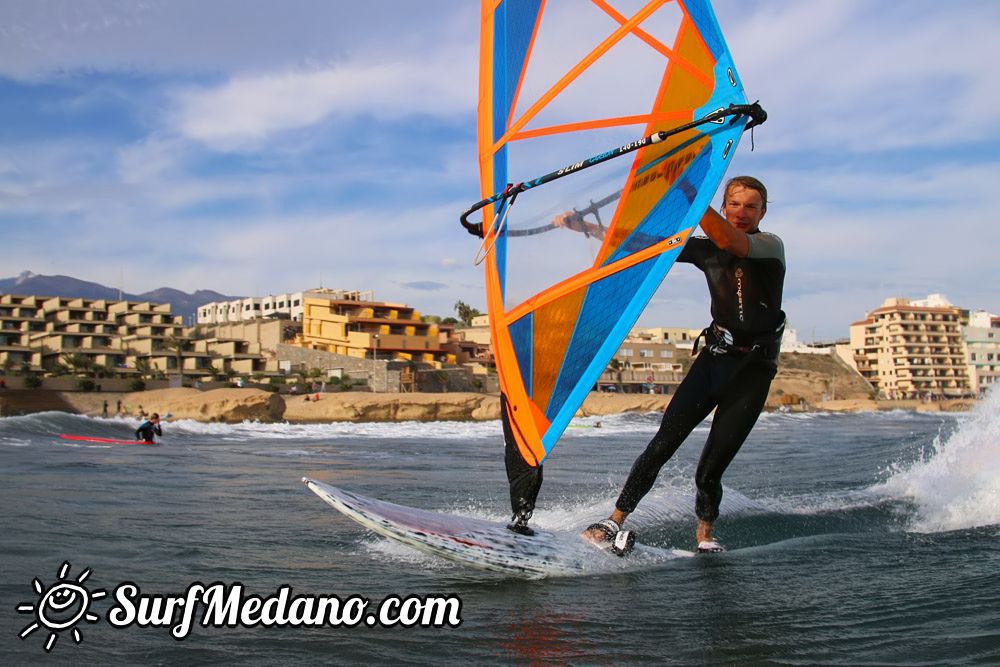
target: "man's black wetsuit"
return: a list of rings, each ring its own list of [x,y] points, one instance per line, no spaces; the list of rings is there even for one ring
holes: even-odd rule
[[[689,241],[676,261],[694,264],[705,273],[711,297],[712,324],[703,332],[706,342],[666,409],[659,430],[635,462],[616,504],[618,510],[630,514],[641,499],[651,488],[660,470],[696,426],[715,408],[715,415],[696,473],[696,513],[699,519],[712,522],[717,518],[722,497],[721,477],[752,429],[764,405],[772,378],[776,374],[780,340],[785,318],[781,305],[785,267],[783,244],[777,236],[759,231],[750,235],[749,257],[741,258],[718,248],[709,238],[695,237]]]
[[[141,424],[135,432],[135,436],[137,440],[143,440],[148,443],[154,443],[154,434],[162,437],[162,430],[159,424],[155,424],[151,421],[147,420]]]

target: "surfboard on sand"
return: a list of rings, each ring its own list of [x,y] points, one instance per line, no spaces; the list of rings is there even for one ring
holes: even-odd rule
[[[94,443],[103,444],[141,445],[155,444],[139,440],[123,440],[90,436],[63,434],[58,434],[61,439]]]
[[[629,568],[639,565],[655,564],[681,557],[692,556],[691,552],[659,548],[638,544],[628,558],[619,558],[583,540],[576,531],[554,531],[535,528],[535,535],[525,536],[508,531],[504,523],[407,507],[356,494],[309,478],[302,478],[305,485],[332,507],[363,526],[383,536],[430,554],[478,568],[529,577],[589,574]]]

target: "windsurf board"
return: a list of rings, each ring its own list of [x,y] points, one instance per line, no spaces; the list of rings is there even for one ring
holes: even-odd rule
[[[691,552],[659,548],[638,544],[627,558],[619,558],[581,538],[577,531],[558,531],[535,528],[535,535],[522,535],[511,532],[504,523],[408,507],[357,494],[308,478],[302,478],[305,485],[329,505],[357,523],[381,535],[427,553],[477,568],[529,577],[588,574],[617,569],[626,569],[637,564],[657,563],[680,557],[693,556]]]
[[[59,434],[59,438],[67,440],[105,444],[140,445],[154,444],[139,440],[124,440],[89,436],[65,434]]]

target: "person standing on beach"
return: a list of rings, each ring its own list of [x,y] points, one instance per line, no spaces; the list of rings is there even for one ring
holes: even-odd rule
[[[158,413],[153,412],[149,419],[143,422],[138,428],[135,433],[136,440],[142,440],[149,444],[154,444],[154,435],[162,437],[162,429],[160,425],[160,419]]]
[[[724,550],[712,534],[723,493],[721,477],[751,431],[764,406],[771,381],[775,377],[785,318],[781,306],[785,268],[784,246],[779,236],[759,230],[759,224],[767,209],[767,190],[758,179],[743,175],[727,181],[720,214],[709,208],[699,223],[706,237],[692,237],[676,261],[693,264],[705,274],[711,298],[712,323],[699,335],[694,352],[703,336],[706,343],[665,410],[659,430],[636,460],[609,518],[589,526],[582,537],[596,543],[614,542],[625,520],[651,488],[660,470],[699,423],[714,409],[715,415],[695,474],[698,552],[716,552]]]
[[[102,416],[106,418],[107,416],[108,418],[108,411],[109,405],[107,400],[103,400],[102,411]]]

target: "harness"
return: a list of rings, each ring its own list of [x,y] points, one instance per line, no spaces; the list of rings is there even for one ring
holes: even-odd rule
[[[749,334],[742,332],[733,332],[714,321],[700,333],[694,342],[692,354],[697,354],[701,338],[705,339],[706,349],[715,356],[720,356],[728,354],[747,354],[754,353],[765,359],[777,359],[780,349],[780,345],[786,322],[783,312],[782,322],[774,332]]]

